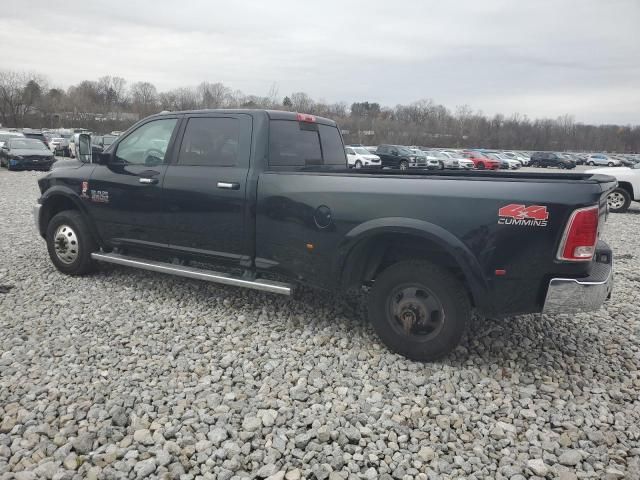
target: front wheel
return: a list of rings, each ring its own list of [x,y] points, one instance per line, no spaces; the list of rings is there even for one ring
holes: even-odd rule
[[[483,162],[479,162],[476,167],[479,170],[484,170],[485,168],[485,164]]]
[[[362,168],[362,162],[359,160],[358,159],[355,163],[355,168],[358,169]]]
[[[47,227],[46,239],[48,252],[53,263],[58,270],[69,275],[81,275],[91,272],[95,267],[95,263],[91,257],[91,253],[98,250],[98,246],[83,217],[78,211],[68,210],[56,214],[50,221]]]
[[[403,160],[403,161],[400,162],[399,167],[400,170],[406,170],[410,167],[409,166],[408,162]]]
[[[613,162],[608,162],[608,167],[612,167],[614,166]]]
[[[630,205],[631,201],[631,197],[627,191],[621,188],[617,188],[607,196],[607,203],[610,211],[614,213],[623,213],[627,211]]]
[[[434,360],[449,354],[459,343],[471,318],[471,308],[466,289],[455,276],[446,270],[427,261],[408,260],[397,263],[387,268],[376,278],[368,299],[368,316],[374,329],[384,344],[393,351],[413,360],[426,361]]]
[[[591,166],[595,166],[595,162],[591,161],[587,163],[589,164],[587,165]]]

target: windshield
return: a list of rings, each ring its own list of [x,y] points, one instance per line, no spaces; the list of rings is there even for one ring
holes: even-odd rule
[[[372,154],[365,148],[361,147],[357,147],[352,149],[359,154],[364,155],[368,155]]]
[[[429,151],[426,153],[430,156],[440,159],[448,159],[449,157],[440,152],[436,151]]]
[[[399,154],[404,155],[413,155],[413,152],[409,149],[405,147],[397,147]]]
[[[10,141],[10,147],[13,149],[20,149],[41,150],[48,150],[47,146],[42,143],[41,141],[33,139],[23,138],[25,139],[14,139]]]

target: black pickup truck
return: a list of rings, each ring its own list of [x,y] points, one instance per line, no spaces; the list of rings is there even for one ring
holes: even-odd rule
[[[78,161],[55,170],[38,180],[42,195],[33,211],[38,230],[46,241],[51,260],[60,271],[73,275],[89,273],[99,261],[288,295],[298,283],[339,293],[368,293],[367,310],[371,322],[384,344],[411,359],[430,360],[443,356],[458,344],[474,311],[483,316],[501,316],[537,312],[573,312],[598,308],[610,295],[612,284],[612,252],[598,237],[607,213],[607,195],[616,185],[614,178],[593,174],[578,174],[375,170],[348,170],[342,139],[334,121],[305,114],[258,110],[212,110],[162,113],[140,121],[92,159],[89,136],[80,136]]]

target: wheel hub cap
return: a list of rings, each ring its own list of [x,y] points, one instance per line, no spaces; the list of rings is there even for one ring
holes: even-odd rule
[[[395,323],[394,325],[402,330],[405,335],[418,336],[422,338],[427,338],[437,335],[443,326],[445,317],[442,305],[438,298],[428,289],[422,286],[412,285],[397,288],[393,293],[390,299],[388,307],[390,315]]]
[[[623,195],[617,192],[610,194],[608,198],[608,204],[610,208],[616,208],[614,209],[620,208],[622,207],[624,203],[624,199]]]
[[[54,236],[54,248],[57,258],[62,262],[66,264],[71,264],[77,259],[79,250],[78,239],[74,230],[69,225],[62,225],[58,227]]]

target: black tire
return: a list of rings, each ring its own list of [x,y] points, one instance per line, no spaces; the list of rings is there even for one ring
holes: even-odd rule
[[[586,164],[590,166],[595,166],[595,162],[591,161]]]
[[[480,170],[485,170],[485,164],[483,162],[479,162],[476,166],[477,169]]]
[[[444,269],[426,261],[407,260],[399,262],[385,269],[375,280],[374,285],[369,293],[367,307],[369,320],[381,340],[389,349],[413,360],[430,361],[443,357],[452,351],[459,343],[471,318],[471,306],[465,288],[456,277]],[[421,299],[432,299],[441,306],[441,310],[434,310],[425,316],[440,323],[431,332],[407,333],[396,315],[392,314],[398,303],[405,302],[402,312],[408,312],[410,316],[421,318],[420,309],[415,307],[409,298],[398,297],[398,289],[412,289],[415,284],[417,289],[427,291],[428,295],[416,295],[410,298]],[[412,329],[421,328],[419,324],[412,323]],[[440,311],[442,314],[432,315]]]
[[[49,222],[46,233],[46,239],[47,247],[51,260],[57,269],[63,273],[70,275],[82,275],[92,271],[97,267],[90,254],[98,250],[98,246],[85,221],[79,211],[67,210],[56,214]],[[64,247],[64,253],[57,251],[56,246]],[[66,241],[64,246],[60,245],[62,236]],[[66,226],[69,230],[65,231]]]
[[[399,169],[402,170],[407,170],[409,167],[409,165],[407,161],[403,160],[399,163]]]
[[[359,160],[358,159],[355,163],[355,168],[358,169],[362,168],[362,162]]]
[[[608,165],[608,167],[613,167],[614,166],[613,162],[609,162]]]
[[[439,168],[440,170],[444,170],[445,168],[444,162],[440,161],[439,162]]]
[[[617,188],[611,192],[607,198],[608,205],[609,207],[609,211],[613,213],[625,213],[628,209],[630,205],[632,200],[630,195],[625,189],[621,188]]]

